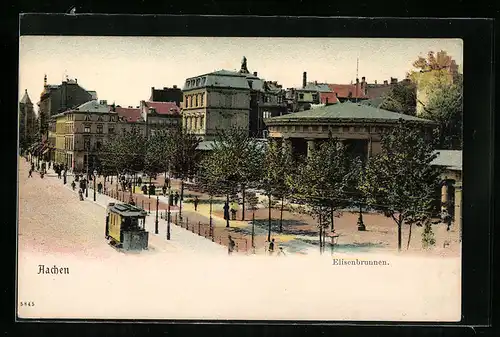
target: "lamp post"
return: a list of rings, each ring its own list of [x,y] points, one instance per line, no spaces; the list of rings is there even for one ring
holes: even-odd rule
[[[252,216],[252,235],[251,240],[253,253],[255,254],[255,244],[254,240],[255,236],[255,208],[254,208]]]
[[[211,194],[210,196],[210,215],[209,220],[210,234],[212,238],[212,241],[214,241],[213,221],[212,214],[212,210],[213,198]]]
[[[94,188],[93,201],[96,202],[96,182],[97,170],[94,170],[93,172]]]
[[[86,196],[87,199],[88,195],[88,191],[89,175],[89,158],[88,149],[87,151],[87,155],[86,159],[87,157],[86,174],[86,182],[85,186],[86,192],[85,190]]]
[[[171,219],[170,200],[171,186],[170,179],[168,179],[167,184],[168,189],[167,208],[167,240],[170,240],[170,225]]]
[[[158,234],[158,216],[159,200],[159,196],[157,196],[156,206],[156,210],[155,227],[155,234]]]

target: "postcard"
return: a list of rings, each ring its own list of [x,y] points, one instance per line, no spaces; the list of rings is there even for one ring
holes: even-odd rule
[[[461,318],[462,164],[463,44],[461,39],[198,37],[26,36],[20,36],[17,281],[17,317],[31,319],[229,320],[459,322]]]

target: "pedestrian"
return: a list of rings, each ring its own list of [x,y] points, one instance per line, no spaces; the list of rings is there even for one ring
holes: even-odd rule
[[[275,245],[274,243],[275,239],[273,238],[271,242],[269,244],[269,254],[272,255],[274,251],[274,247]]]
[[[141,189],[142,190],[144,195],[146,195],[148,191],[148,190],[147,186],[144,184]]]
[[[31,170],[34,171],[35,170],[35,166],[33,162],[31,165]]]
[[[81,187],[78,192],[80,201],[83,201],[84,200],[83,195],[83,190]]]
[[[233,252],[234,251],[235,243],[230,234],[228,237],[229,242],[228,243],[228,255],[231,255]]]
[[[27,177],[32,177],[32,173],[33,171],[31,168],[29,171],[29,176]]]
[[[164,196],[165,196],[167,191],[167,187],[165,183],[162,188],[163,197]]]
[[[71,184],[72,189],[74,192],[76,185],[76,184],[74,180],[73,180]]]
[[[103,185],[102,182],[99,182],[97,186],[98,188],[98,193],[101,194],[102,193],[102,189]]]
[[[128,183],[129,190],[132,190],[132,182],[130,179]]]
[[[169,205],[173,205],[174,197],[173,192],[170,192],[169,199]]]
[[[137,186],[141,186],[142,182],[142,178],[139,176],[137,180]]]
[[[49,161],[48,165],[48,169],[51,169],[51,161]]]
[[[229,205],[227,201],[225,201],[224,204],[223,208],[224,212],[224,220],[229,220]]]
[[[199,200],[198,196],[195,196],[194,201],[193,200],[195,211],[197,211],[197,207],[198,207]]]
[[[174,201],[176,207],[178,204],[179,199],[179,195],[177,191],[176,190],[174,197]]]
[[[67,182],[67,171],[65,170],[63,174],[63,184],[65,185]]]
[[[231,220],[236,220],[236,216],[238,207],[238,205],[234,200],[231,204],[230,210],[231,212]]]

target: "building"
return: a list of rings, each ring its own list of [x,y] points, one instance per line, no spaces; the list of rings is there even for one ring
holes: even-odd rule
[[[299,157],[311,154],[317,144],[329,138],[329,134],[343,141],[348,147],[350,152],[362,158],[366,158],[381,151],[381,133],[385,130],[392,127],[401,119],[429,128],[434,127],[435,123],[431,121],[376,108],[358,103],[347,102],[328,105],[314,109],[266,119],[265,122],[269,130],[269,138],[282,141],[284,145],[290,147],[295,156]]]
[[[141,101],[139,107],[141,120],[144,121],[145,134],[149,137],[158,129],[166,129],[173,130],[178,129],[181,125],[182,120],[181,119],[180,108],[176,102],[165,102],[145,101]]]
[[[54,161],[63,164],[77,172],[84,172],[88,169],[93,171],[95,162],[95,152],[99,150],[109,136],[121,131],[123,123],[120,123],[118,113],[110,110],[106,100],[92,100],[77,107],[73,108],[52,116],[53,125],[55,125],[55,144]]]
[[[151,95],[148,101],[155,102],[174,102],[179,108],[183,99],[183,94],[181,89],[175,85],[171,88],[164,87],[163,89],[155,89],[153,86],[151,89]]]
[[[442,212],[445,212],[451,215],[455,224],[459,228],[461,228],[462,220],[462,151],[458,150],[436,150],[437,156],[432,163],[432,165],[443,167],[444,171],[441,176],[442,182],[440,194],[441,196],[439,205]]]
[[[32,144],[36,139],[37,129],[36,120],[36,116],[34,110],[33,104],[28,94],[27,89],[25,89],[25,93],[19,103],[19,132],[20,146],[24,148]]]
[[[78,106],[88,101],[97,99],[97,95],[95,91],[89,91],[85,89],[78,84],[77,79],[70,79],[66,78],[60,85],[51,85],[47,84],[47,77],[45,74],[44,79],[44,89],[40,96],[38,113],[39,112],[40,133],[42,137],[42,141],[48,140],[48,144],[50,149],[48,155],[50,160],[55,160],[55,125],[50,125],[51,117],[55,115]]]

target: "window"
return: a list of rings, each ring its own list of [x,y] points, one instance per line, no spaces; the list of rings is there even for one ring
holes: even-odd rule
[[[90,133],[91,131],[90,125],[84,125],[84,133]]]
[[[97,133],[102,134],[103,132],[103,126],[104,125],[100,124],[98,125],[97,126]]]
[[[196,86],[199,86],[200,85],[200,81],[199,77],[196,81]]]
[[[204,106],[204,94],[202,93],[200,97],[200,106]]]
[[[102,115],[98,115],[97,120],[98,121],[103,121],[103,116]]]
[[[343,132],[348,133],[350,130],[350,128],[346,126],[345,125],[342,129]]]
[[[299,99],[304,99],[304,94],[299,94]]]
[[[91,121],[91,118],[89,114],[86,114],[85,119],[85,121]]]
[[[84,139],[84,150],[90,150],[90,137],[89,139],[88,137]]]
[[[99,150],[101,149],[102,142],[101,141],[97,141],[96,144],[96,149]]]
[[[113,134],[114,134],[114,130],[115,132],[114,127],[108,127],[108,133]]]
[[[194,98],[195,98],[194,102],[194,106],[197,107],[198,105],[198,95],[195,95]]]

